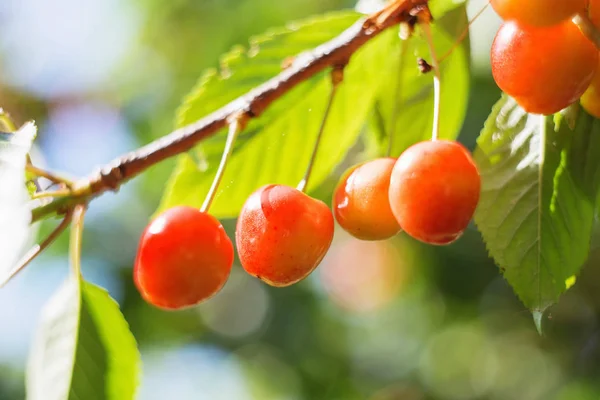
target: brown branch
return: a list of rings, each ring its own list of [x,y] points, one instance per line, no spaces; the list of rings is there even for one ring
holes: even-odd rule
[[[329,67],[346,63],[357,50],[386,29],[404,22],[414,24],[417,13],[427,11],[428,0],[395,0],[379,12],[357,22],[337,37],[309,52],[301,54],[290,66],[275,77],[199,121],[179,129],[139,149],[114,160],[89,177],[76,182],[72,196],[57,199],[32,211],[32,220],[36,221],[52,214],[66,212],[78,204],[84,204],[106,191],[118,189],[120,185],[154,165],[166,159],[189,150],[202,140],[216,133],[227,125],[229,118],[233,115],[244,113],[250,118],[257,118],[276,100],[280,98],[301,83]]]

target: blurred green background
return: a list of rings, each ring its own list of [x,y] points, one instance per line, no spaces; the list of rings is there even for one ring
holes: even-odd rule
[[[109,194],[92,203],[84,237],[84,276],[107,289],[120,304],[140,345],[144,364],[139,399],[290,400],[302,399],[437,400],[482,399],[547,400],[583,400],[600,398],[600,330],[598,323],[600,300],[600,252],[595,252],[575,287],[545,316],[545,337],[537,335],[530,313],[522,307],[489,258],[480,236],[472,226],[458,242],[442,249],[422,245],[403,235],[387,242],[369,243],[356,241],[339,230],[326,260],[308,280],[288,289],[273,289],[246,275],[236,264],[229,283],[219,295],[193,310],[176,313],[163,312],[144,304],[132,284],[131,269],[140,232],[155,209],[173,163],[169,160],[123,187],[117,195]],[[34,118],[41,128],[35,158],[41,164],[76,176],[89,173],[94,167],[172,130],[175,108],[205,68],[216,66],[222,52],[273,26],[329,10],[353,7],[353,0],[54,0],[1,0],[0,5],[0,104],[20,123]],[[68,272],[65,236],[0,293],[0,400],[23,400],[27,352],[42,306]],[[499,94],[488,69],[488,50],[499,21],[490,8],[472,26],[473,61],[472,94],[461,141],[472,148],[482,124]],[[470,16],[476,14],[484,0],[469,3]],[[54,221],[39,228],[46,232]],[[225,227],[233,234],[232,220]]]

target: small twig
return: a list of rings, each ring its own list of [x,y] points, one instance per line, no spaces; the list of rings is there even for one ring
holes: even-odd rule
[[[233,152],[235,142],[239,134],[244,128],[248,119],[247,114],[241,114],[234,117],[229,125],[229,129],[224,150],[217,172],[207,195],[201,209],[202,212],[208,212],[209,209],[213,201],[223,176],[225,171],[226,166]]]
[[[318,151],[329,115],[336,95],[339,84],[343,81],[343,73],[345,65],[335,66],[331,73],[331,84],[332,84],[326,107],[324,113],[314,145],[307,169],[303,178],[297,186],[298,190],[303,192],[306,190],[316,159]]]
[[[4,287],[11,280],[28,265],[43,251],[51,245],[69,225],[72,217],[72,213],[68,212],[64,217],[60,224],[47,236],[45,240],[31,248],[15,266],[4,280],[0,282],[0,288]]]
[[[423,22],[422,27],[426,37],[432,59],[432,65],[434,72],[434,113],[433,117],[432,140],[437,140],[439,136],[440,128],[441,98],[441,74],[439,65],[439,61],[437,57],[430,25],[428,21]]]
[[[399,60],[398,74],[394,94],[394,98],[391,119],[390,118],[391,124],[389,131],[388,146],[387,152],[387,156],[390,157],[392,153],[396,127],[402,95],[402,88],[404,68],[407,48],[408,48],[408,39],[401,40],[401,46]]]
[[[416,13],[427,9],[428,0],[393,0],[381,11],[358,21],[337,37],[311,51],[303,52],[290,66],[275,77],[202,119],[179,129],[145,146],[118,158],[101,168],[98,172],[73,184],[73,195],[65,198],[59,198],[32,211],[32,218],[34,222],[53,214],[72,208],[77,204],[87,204],[94,198],[109,190],[116,190],[125,182],[133,178],[159,162],[192,149],[200,141],[215,134],[227,125],[232,116],[241,113],[245,113],[253,118],[258,117],[274,102],[308,79],[328,68],[348,61],[354,53],[371,40],[389,28],[404,22],[414,21]]]
[[[595,27],[593,22],[590,19],[585,13],[578,13],[573,19],[573,23],[575,23],[584,35],[600,50],[600,31]]]
[[[81,204],[74,207],[72,222],[70,240],[70,259],[72,272],[78,279],[81,275],[81,252],[84,220],[86,208],[87,205]]]

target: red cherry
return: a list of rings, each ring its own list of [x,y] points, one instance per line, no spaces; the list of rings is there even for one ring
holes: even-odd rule
[[[591,82],[598,62],[598,50],[581,32],[575,24],[568,21],[555,26],[544,28],[533,28],[521,26],[514,22],[504,23],[498,32],[492,46],[491,58],[492,70],[495,81],[502,90],[514,98],[528,112],[542,114],[553,114],[568,106],[579,99]]]
[[[441,245],[455,241],[467,227],[474,213],[479,200],[481,182],[478,170],[468,150],[455,141],[437,140],[418,143],[410,147],[398,158],[391,175],[389,197],[391,208],[402,229],[414,238],[427,243]]]
[[[209,298],[218,292],[228,279],[233,261],[233,245],[219,221],[210,215],[192,207],[178,206],[167,210],[151,221],[142,235],[134,268],[134,281],[143,298],[149,303],[161,308],[174,310],[195,305]]]
[[[297,189],[282,185],[266,185],[254,192],[246,201],[239,216],[236,229],[236,241],[241,264],[247,272],[273,286],[282,287],[291,285],[307,277],[320,263],[332,243],[334,231],[334,223],[332,214],[326,204],[310,197]]]
[[[394,158],[381,158],[352,167],[344,174],[335,190],[333,200],[333,207],[335,218],[342,228],[357,238],[364,240],[382,240],[392,237],[400,231],[400,227],[393,214],[390,207],[388,193],[391,173],[396,161]]]
[[[505,20],[514,20],[520,24],[536,26],[546,26],[555,25],[565,21],[571,18],[577,13],[584,10],[586,5],[586,0],[492,0],[491,4],[495,11]]]

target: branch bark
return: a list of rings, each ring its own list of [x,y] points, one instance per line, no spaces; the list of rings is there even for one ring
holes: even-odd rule
[[[428,0],[394,0],[382,10],[358,21],[337,37],[309,52],[301,54],[290,66],[275,77],[199,121],[179,129],[151,143],[112,161],[93,174],[76,182],[71,196],[56,199],[32,210],[32,223],[56,213],[66,213],[78,204],[86,204],[94,198],[107,191],[116,190],[124,183],[161,161],[189,150],[202,140],[216,133],[227,125],[229,118],[233,115],[245,114],[250,118],[257,118],[276,100],[283,96],[299,84],[327,68],[346,64],[357,50],[388,28],[404,22],[414,24],[418,13],[427,11]]]

